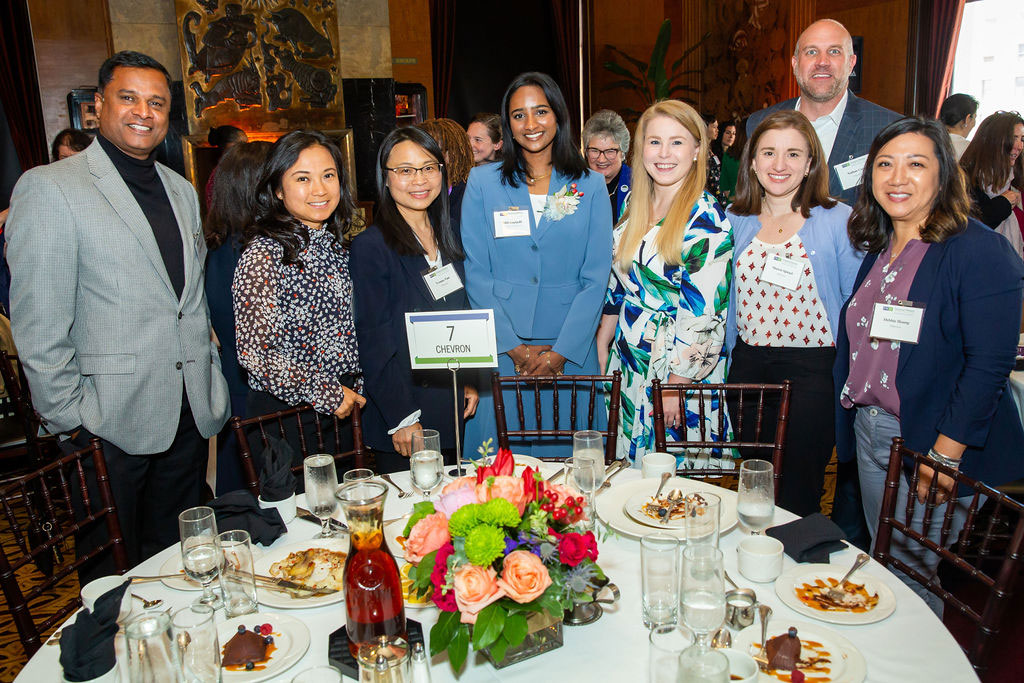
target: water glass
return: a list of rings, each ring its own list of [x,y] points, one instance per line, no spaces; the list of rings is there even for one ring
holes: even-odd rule
[[[587,512],[587,518],[582,524],[584,529],[593,530],[595,517],[593,500],[594,494],[604,482],[605,472],[604,463],[603,436],[601,432],[593,430],[584,430],[573,433],[573,452],[571,467],[574,482],[578,490],[586,494]]]
[[[214,610],[206,605],[191,605],[175,612],[171,618],[172,633],[176,644],[182,673],[187,683],[219,683],[221,679],[221,654],[214,617]]]
[[[649,635],[649,653],[648,682],[653,683],[676,683],[678,676],[679,660],[680,656],[693,642],[693,637],[688,631],[674,625],[654,626]]]
[[[697,645],[702,649],[706,650],[710,648],[710,637],[725,621],[725,602],[723,556],[722,551],[712,545],[698,544],[686,547],[683,552],[681,589],[681,610],[683,623],[694,632]]]
[[[146,612],[132,619],[125,627],[125,631],[129,678],[130,683],[184,683],[179,663],[179,656],[176,642],[171,633],[171,617],[165,612]]]
[[[705,650],[696,644],[684,650],[680,656],[679,663],[678,680],[688,683],[727,683],[730,679],[729,660],[723,653],[712,649]]]
[[[330,528],[329,521],[334,513],[337,506],[335,492],[338,487],[337,476],[334,458],[331,454],[316,454],[304,458],[303,465],[306,502],[309,509],[321,522],[321,532],[313,538],[329,538],[335,536],[334,530]]]
[[[772,462],[763,460],[752,459],[743,461],[740,467],[738,492],[737,511],[740,522],[754,534],[760,534],[771,524],[774,513],[774,470]]]
[[[180,546],[184,573],[202,586],[202,594],[196,602],[216,609],[223,606],[221,599],[212,591],[212,584],[219,575],[222,561],[222,556],[217,537],[218,533],[214,511],[206,505],[187,509],[179,514]]]
[[[220,533],[218,537],[224,560],[221,581],[224,597],[226,617],[230,618],[257,612],[257,600],[250,533],[243,530],[233,530]]]
[[[692,501],[687,503],[686,516],[684,522],[687,545],[702,544],[718,547],[720,532],[720,521],[721,499],[717,495],[701,491],[699,495],[703,500],[704,504],[698,504]]]
[[[366,468],[356,468],[346,471],[343,475],[343,485],[357,481],[362,481],[370,479],[374,476],[374,472],[370,469]]]
[[[642,608],[642,617],[645,628],[677,624],[680,575],[679,558],[680,541],[675,538],[662,533],[651,533],[641,538]]]
[[[440,449],[440,438],[438,430],[424,429],[413,432],[411,441],[412,453],[410,460],[410,477],[413,487],[423,495],[425,499],[443,482],[443,459]]]

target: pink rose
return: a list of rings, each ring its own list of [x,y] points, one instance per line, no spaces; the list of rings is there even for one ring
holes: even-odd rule
[[[525,550],[515,550],[504,559],[502,577],[496,582],[511,599],[519,603],[527,603],[542,595],[548,587],[552,584],[552,580],[547,569],[537,555]]]
[[[410,531],[405,547],[405,559],[412,564],[418,564],[424,556],[438,549],[451,540],[448,528],[448,519],[443,513],[435,512],[419,520]]]
[[[442,488],[442,495],[447,494],[465,487],[474,487],[476,483],[475,477],[469,476],[465,476],[463,477],[457,478],[450,482]]]
[[[454,571],[453,584],[455,592],[455,600],[461,614],[460,621],[463,623],[474,624],[480,611],[505,595],[505,591],[498,585],[496,571],[491,568],[484,568],[466,563]]]
[[[476,495],[478,502],[483,503],[495,498],[504,498],[515,506],[519,514],[523,514],[526,504],[522,482],[518,477],[508,476],[494,476],[492,485],[488,486],[487,479],[482,483],[476,485]]]
[[[441,496],[435,504],[435,510],[444,514],[449,518],[453,515],[455,511],[467,504],[473,504],[477,502],[475,490],[475,486],[464,486]]]

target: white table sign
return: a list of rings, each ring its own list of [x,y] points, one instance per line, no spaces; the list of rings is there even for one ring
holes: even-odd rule
[[[413,369],[462,368],[489,368],[498,367],[493,309],[412,313],[405,314],[411,364]]]

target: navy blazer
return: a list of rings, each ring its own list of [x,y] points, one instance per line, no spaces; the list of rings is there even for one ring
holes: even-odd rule
[[[939,432],[967,446],[960,469],[969,476],[995,486],[1024,476],[1024,431],[1007,382],[1014,365],[1024,287],[1024,265],[1005,238],[970,218],[966,230],[928,248],[909,291],[909,300],[926,305],[918,344],[901,344],[895,384],[899,395],[901,434],[909,448],[922,453],[933,447]],[[849,373],[849,340],[845,321],[847,309],[844,304],[836,337],[837,356],[834,371],[837,413],[837,455],[842,462],[855,458],[854,410],[843,408],[838,399]],[[854,284],[855,293],[877,259],[877,254],[868,254]]]
[[[846,108],[828,159],[830,194],[851,205],[856,201],[861,185],[859,184],[844,191],[834,167],[838,164],[860,157],[867,154],[874,139],[886,125],[904,116],[856,96],[853,92],[849,92]],[[777,104],[752,114],[748,119],[746,130],[748,137],[767,115],[776,111],[795,109],[798,97]]]
[[[350,265],[356,332],[367,402],[363,410],[364,438],[369,447],[384,451],[394,451],[392,439],[388,432],[416,410],[421,410],[420,422],[423,426],[440,431],[442,448],[455,448],[451,373],[447,370],[412,370],[404,314],[408,312],[469,309],[465,287],[435,302],[421,274],[428,268],[424,255],[401,255],[387,245],[379,228],[374,224],[352,241]],[[462,260],[452,263],[464,283],[465,273]]]

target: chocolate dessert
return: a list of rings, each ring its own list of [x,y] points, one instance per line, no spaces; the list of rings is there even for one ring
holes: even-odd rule
[[[250,662],[255,664],[263,662],[267,657],[266,653],[268,645],[265,638],[258,633],[248,630],[243,631],[239,630],[224,646],[222,654],[222,667],[237,666],[244,666]]]
[[[766,642],[766,650],[769,668],[784,671],[790,671],[796,668],[801,652],[801,643],[795,627],[790,627],[787,633],[770,639]]]

